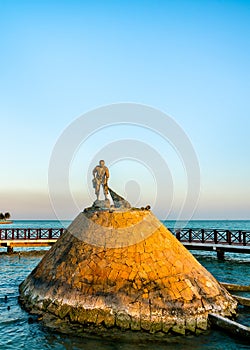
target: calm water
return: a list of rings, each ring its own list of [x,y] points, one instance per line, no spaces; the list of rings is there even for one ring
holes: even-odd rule
[[[42,257],[37,255],[23,256],[19,257],[15,255],[11,256],[0,254],[0,349],[27,349],[31,350],[56,349],[76,349],[116,350],[157,349],[161,350],[184,349],[204,349],[215,350],[225,349],[229,350],[234,349],[250,349],[249,343],[232,338],[222,332],[211,330],[206,335],[196,336],[191,336],[186,338],[180,337],[171,338],[161,343],[137,343],[136,336],[128,342],[115,342],[99,339],[95,340],[86,338],[79,338],[70,336],[66,336],[50,331],[38,323],[29,324],[28,319],[29,315],[19,307],[17,300],[18,294],[18,286],[39,262]],[[211,252],[194,253],[196,257],[218,280],[234,283],[250,284],[250,255],[236,254],[232,254],[226,253],[226,260],[222,262],[217,260],[215,253]],[[244,230],[250,230],[250,221],[191,221],[188,226],[196,228],[246,229]],[[52,221],[17,221],[12,224],[5,227],[61,227],[63,223]],[[250,310],[241,313],[238,320],[246,325],[250,325]],[[175,225],[175,221],[163,222],[172,229]],[[7,304],[4,300],[6,294],[8,298]],[[67,226],[70,223],[65,221],[63,224]],[[0,252],[6,250],[1,248]],[[10,310],[6,309],[10,305]],[[250,295],[244,294],[249,297]]]

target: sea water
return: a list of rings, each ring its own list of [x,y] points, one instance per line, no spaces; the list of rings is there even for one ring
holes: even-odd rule
[[[127,342],[120,342],[99,338],[95,339],[91,339],[87,337],[81,338],[61,334],[46,328],[40,322],[30,323],[29,320],[30,315],[18,305],[18,286],[36,266],[42,257],[42,253],[37,253],[26,255],[6,255],[1,252],[5,252],[6,248],[1,248],[0,252],[0,349],[20,349],[35,350],[52,349],[59,350],[63,349],[106,350],[120,350],[155,349],[159,350],[188,349],[196,350],[201,349],[217,350],[250,349],[250,342],[232,337],[221,331],[211,330],[205,334],[198,336],[191,336],[185,337],[179,336],[167,338],[165,341],[155,343],[139,342],[137,340],[136,334]],[[245,254],[225,253],[225,261],[218,261],[215,252],[200,252],[192,252],[202,265],[206,267],[219,281],[231,283],[250,285],[250,255]],[[187,226],[191,228],[235,229],[250,230],[250,221],[191,221]],[[69,225],[69,221],[60,222],[56,221],[15,221],[13,224],[6,226],[1,225],[1,228],[7,227],[10,228],[56,228]],[[246,325],[250,326],[250,309],[245,309],[241,308],[238,321]],[[176,227],[175,221],[164,221],[165,225],[170,228]],[[250,297],[250,293],[244,293],[243,295]],[[22,250],[20,247],[14,250]],[[32,250],[32,248],[26,248],[26,250]],[[5,294],[8,298],[5,302]],[[40,248],[46,250],[50,248]]]

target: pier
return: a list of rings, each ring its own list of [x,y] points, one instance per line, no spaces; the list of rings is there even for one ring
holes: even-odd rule
[[[65,229],[63,228],[9,228],[0,229],[0,247],[6,247],[8,253],[12,253],[15,246],[16,247],[35,247],[50,246],[54,244],[57,240],[63,233]]]
[[[194,250],[213,251],[217,253],[218,259],[223,260],[226,252],[241,253],[250,254],[250,231],[236,230],[203,229],[193,229],[183,228],[185,229],[171,230],[172,234],[189,250]],[[6,247],[9,253],[13,252],[13,247],[30,247],[49,246],[53,245],[66,229],[64,228],[4,228],[0,230],[0,247]]]
[[[178,229],[172,232],[176,237],[187,249],[192,250],[215,251],[219,260],[223,260],[224,258],[225,252],[241,253],[248,254],[250,253],[250,231],[236,230],[207,229],[191,229],[186,228],[182,229]]]

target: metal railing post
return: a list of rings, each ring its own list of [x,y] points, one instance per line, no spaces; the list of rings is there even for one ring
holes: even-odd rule
[[[243,245],[246,246],[246,232],[242,232],[243,234]]]
[[[189,241],[191,244],[192,240],[192,229],[189,229],[188,233],[189,231]]]
[[[205,241],[205,234],[204,236],[205,230],[203,229],[201,229],[201,236],[202,234],[201,240],[202,238],[202,243],[206,242]]]
[[[229,245],[233,244],[232,243],[232,236],[230,231],[228,230],[226,230],[226,234],[227,238],[226,240]]]
[[[218,242],[218,231],[216,230],[214,230],[214,241],[216,245]]]
[[[243,231],[239,230],[239,243],[243,242],[242,241],[242,232]]]
[[[176,237],[180,242],[180,230],[179,229],[175,231],[176,233]]]

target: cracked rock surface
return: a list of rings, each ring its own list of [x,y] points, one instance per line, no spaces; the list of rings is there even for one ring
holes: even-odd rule
[[[135,209],[124,211],[90,211],[79,214],[63,235],[46,254],[38,265],[20,286],[20,302],[28,311],[43,315],[50,323],[50,317],[81,327],[91,333],[103,334],[113,330],[139,331],[148,333],[171,334],[199,333],[208,329],[208,313],[212,312],[229,317],[236,315],[237,301],[216,280],[150,211]]]

